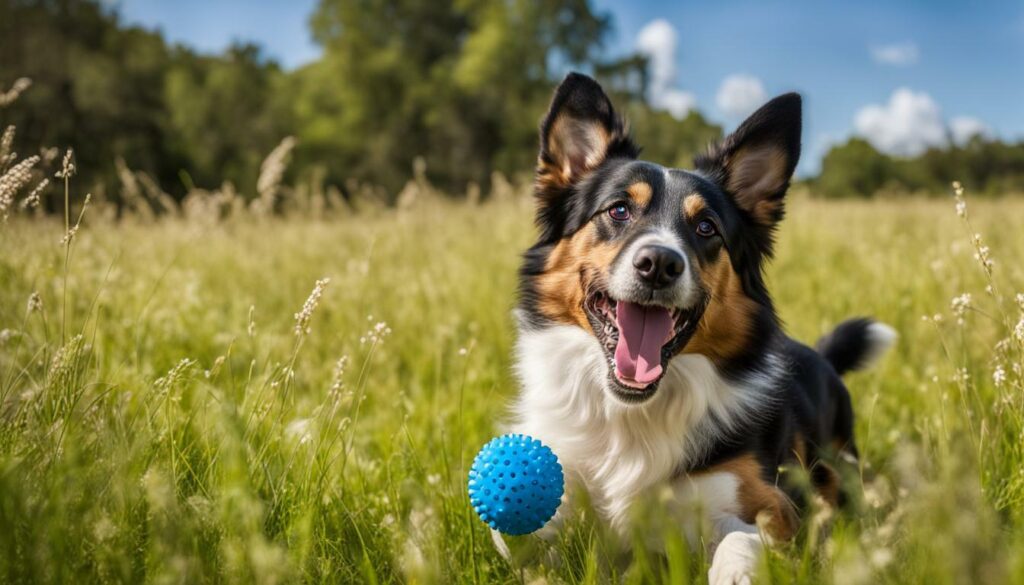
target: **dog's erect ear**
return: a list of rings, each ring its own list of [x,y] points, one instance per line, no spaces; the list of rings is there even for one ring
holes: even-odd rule
[[[630,140],[624,123],[614,110],[610,100],[596,81],[589,77],[578,73],[570,73],[556,89],[550,108],[541,125],[539,154],[536,183],[539,209],[538,219],[542,222],[555,206],[572,193],[572,189],[580,180],[610,157],[617,156],[636,158],[640,150]]]
[[[549,187],[560,188],[571,186],[613,154],[634,157],[638,154],[636,147],[630,143],[623,121],[617,115],[610,100],[596,81],[589,77],[578,73],[570,73],[557,88],[548,112],[541,125],[541,139],[538,171],[539,194],[543,195]]]
[[[760,108],[742,123],[737,130],[696,160],[696,168],[722,187],[759,227],[771,229],[783,216],[783,199],[799,159],[801,134],[801,97],[795,93],[789,93],[773,99]]]

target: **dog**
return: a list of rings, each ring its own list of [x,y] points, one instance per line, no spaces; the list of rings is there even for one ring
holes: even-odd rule
[[[678,513],[684,533],[693,543],[700,524],[691,516],[697,501],[710,528],[711,584],[749,582],[765,544],[794,537],[808,492],[780,479],[780,469],[797,465],[805,470],[815,493],[835,507],[844,499],[835,461],[856,461],[852,402],[840,376],[871,364],[895,340],[893,329],[867,318],[845,321],[812,349],[786,336],[766,286],[763,268],[772,255],[774,235],[784,211],[784,199],[800,154],[802,107],[800,95],[791,92],[769,101],[718,144],[696,158],[694,170],[671,169],[639,159],[640,149],[598,82],[574,72],[559,85],[540,129],[540,150],[535,182],[537,242],[525,252],[520,272],[516,369],[522,388],[512,407],[511,430],[536,437],[551,447],[565,469],[567,498],[584,489],[599,518],[617,534],[629,535],[631,510],[642,497],[657,491],[668,516]],[[543,531],[558,531],[562,511]]]

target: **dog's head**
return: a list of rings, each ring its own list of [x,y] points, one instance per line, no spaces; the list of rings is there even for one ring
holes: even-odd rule
[[[541,128],[541,142],[536,181],[538,242],[527,252],[521,275],[521,306],[527,328],[566,324],[580,327],[595,337],[609,362],[608,391],[622,402],[642,402],[653,396],[671,358],[681,353],[701,353],[723,368],[738,367],[757,353],[759,334],[770,332],[776,320],[763,280],[762,263],[771,254],[774,228],[783,215],[783,198],[800,154],[801,100],[795,93],[773,99],[748,118],[736,131],[695,161],[696,170],[684,172],[637,159],[639,152],[603,90],[592,78],[572,73],[559,85]]]

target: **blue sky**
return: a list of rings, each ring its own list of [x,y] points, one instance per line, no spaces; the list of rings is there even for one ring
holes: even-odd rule
[[[596,7],[613,15],[615,28],[606,49],[610,56],[642,49],[652,58],[656,76],[652,96],[658,104],[681,115],[692,106],[730,129],[766,97],[795,89],[805,96],[805,152],[800,172],[813,173],[829,143],[857,134],[868,138],[876,147],[896,155],[912,155],[926,147],[979,131],[1009,139],[1024,139],[1024,1],[954,2],[935,0],[837,2],[833,0],[656,2],[651,0],[594,0]],[[264,0],[123,0],[115,3],[126,21],[161,29],[170,40],[185,43],[205,51],[220,51],[233,40],[252,40],[263,46],[267,54],[290,68],[317,58],[319,51],[309,38],[307,19],[317,0],[268,1]]]

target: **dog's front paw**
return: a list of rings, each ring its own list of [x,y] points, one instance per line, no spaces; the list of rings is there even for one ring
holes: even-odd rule
[[[759,535],[754,533],[738,532],[733,532],[726,535],[719,544],[715,552],[709,572],[709,585],[750,585],[755,574],[760,556],[763,551],[763,544]]]

